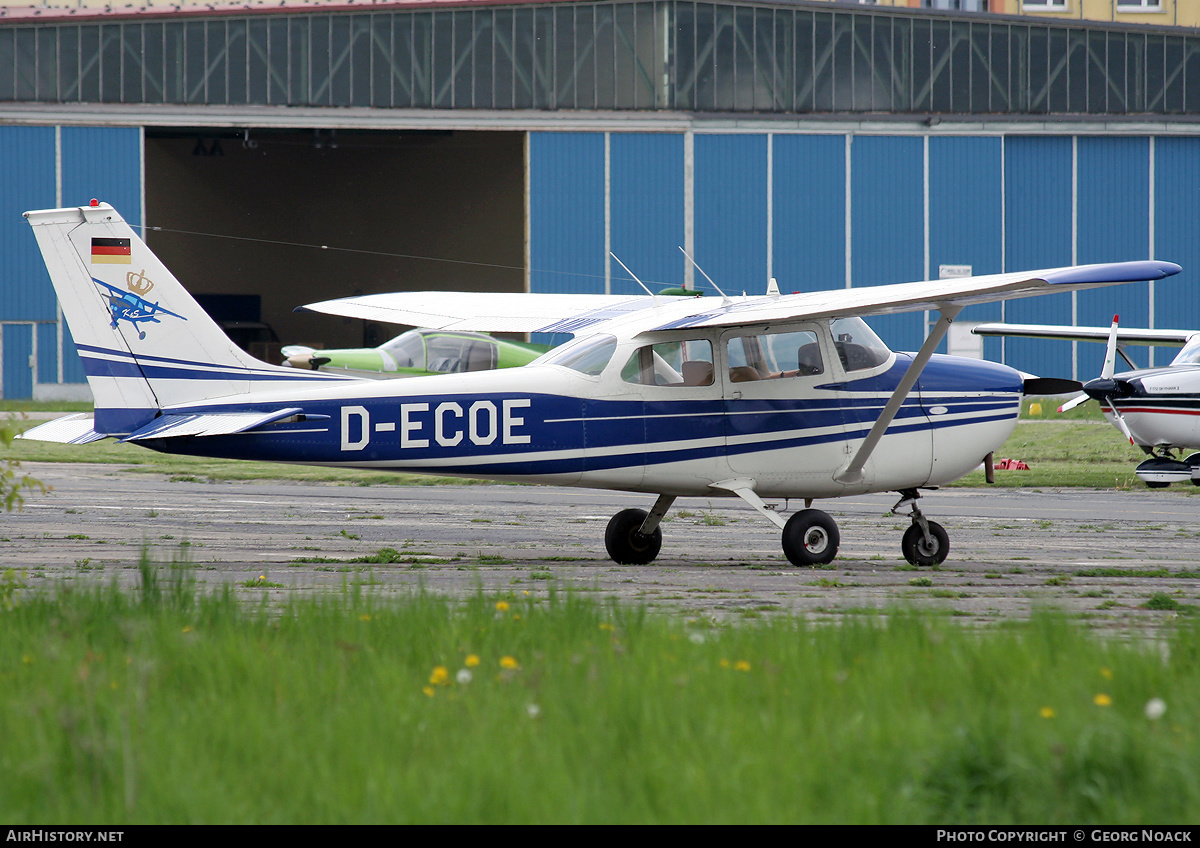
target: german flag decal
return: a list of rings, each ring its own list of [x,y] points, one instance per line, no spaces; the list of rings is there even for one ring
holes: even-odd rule
[[[106,238],[92,237],[91,242],[91,263],[96,264],[131,264],[131,251],[130,238]]]

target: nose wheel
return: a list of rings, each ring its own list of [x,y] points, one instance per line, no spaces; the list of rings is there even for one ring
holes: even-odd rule
[[[892,514],[898,514],[898,510],[909,508],[912,524],[903,534],[901,548],[904,557],[910,564],[918,566],[932,566],[941,564],[947,557],[949,550],[949,540],[947,532],[939,523],[927,520],[917,506],[917,500],[921,495],[914,489],[900,491],[901,499],[892,509]]]

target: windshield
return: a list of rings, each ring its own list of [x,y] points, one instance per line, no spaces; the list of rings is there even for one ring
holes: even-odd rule
[[[1196,335],[1191,337],[1179,353],[1172,362],[1171,365],[1181,365],[1200,364],[1200,335]]]
[[[537,360],[537,364],[551,364],[571,369],[589,376],[598,376],[607,365],[616,349],[616,338],[609,335],[600,335],[587,338],[576,344],[571,344],[554,350]]]
[[[844,369],[850,371],[870,369],[885,364],[889,359],[892,353],[862,319],[855,317],[833,320],[830,325],[836,349]]]
[[[413,330],[392,339],[380,347],[393,358],[399,368],[425,368],[425,353],[421,335]]]

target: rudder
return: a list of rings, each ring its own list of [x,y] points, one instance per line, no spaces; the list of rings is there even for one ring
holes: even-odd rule
[[[83,364],[96,404],[96,430],[114,435],[130,433],[150,420],[164,407],[246,393],[252,373],[273,372],[278,367],[259,362],[235,346],[112,206],[102,203],[90,206],[26,212]]]

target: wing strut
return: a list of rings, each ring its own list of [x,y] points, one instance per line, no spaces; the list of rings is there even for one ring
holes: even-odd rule
[[[921,347],[893,393],[883,411],[849,463],[833,476],[840,482],[849,484],[861,481],[863,468],[923,371],[934,351],[946,334],[950,325],[961,309],[961,305],[943,305],[939,311],[939,320]]]

